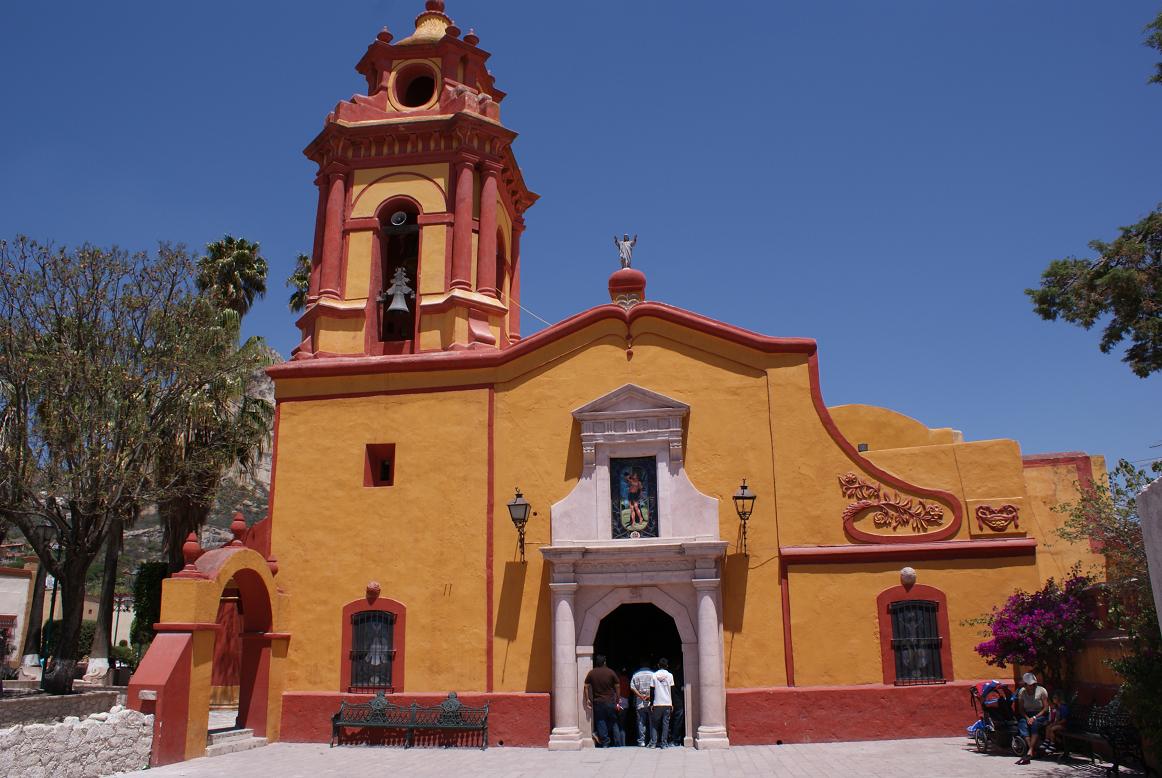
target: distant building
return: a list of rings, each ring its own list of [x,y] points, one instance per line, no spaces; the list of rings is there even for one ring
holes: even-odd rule
[[[647,298],[645,273],[625,266],[608,277],[608,300],[526,338],[520,329],[521,271],[526,260],[520,253],[526,211],[535,201],[512,152],[516,134],[500,122],[503,99],[476,37],[456,29],[439,2],[428,2],[411,35],[399,41],[382,31],[356,65],[368,92],[338,103],[305,153],[317,166],[318,205],[309,301],[292,361],[271,368],[278,405],[270,516],[230,547],[203,553],[193,543],[186,571],[165,583],[161,631],[134,684],[158,699],[145,709],[181,708],[184,743],[159,742],[158,762],[198,755],[210,692],[212,651],[222,592],[241,604],[240,723],[275,739],[325,741],[340,702],[384,691],[399,702],[437,701],[453,689],[469,704],[488,701],[492,743],[571,749],[593,744],[581,686],[597,652],[619,669],[665,656],[677,670],[687,744],[707,749],[739,744],[956,734],[963,731],[970,683],[998,673],[974,652],[979,628],[963,622],[1097,554],[1053,535],[1062,518],[1050,509],[1103,472],[1103,460],[1080,453],[1024,456],[1013,440],[971,441],[880,407],[824,404],[814,339],[764,336]],[[924,355],[877,343],[868,355],[903,371],[924,369]],[[509,513],[516,485],[531,508],[521,537]],[[584,91],[565,105],[572,120],[593,121]],[[588,287],[600,283],[580,268],[559,267]],[[726,122],[722,138],[705,138],[707,149],[731,143]],[[560,149],[583,166],[588,149]]]
[[[35,564],[16,568],[10,560],[7,566],[0,567],[0,642],[6,647],[0,659],[0,665],[16,666],[20,662],[21,652],[29,618],[29,610],[34,586]]]

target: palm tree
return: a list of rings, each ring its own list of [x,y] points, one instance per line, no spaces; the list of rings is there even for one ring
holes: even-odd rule
[[[252,337],[238,346],[242,317],[265,292],[268,267],[258,244],[227,235],[221,240],[207,245],[207,255],[198,260],[197,287],[218,310],[219,347],[234,358],[225,361],[240,367],[236,370],[223,372],[189,398],[181,427],[164,431],[172,444],[157,462],[158,473],[170,482],[180,482],[158,506],[163,528],[166,551],[173,571],[182,568],[181,546],[189,532],[197,532],[208,519],[223,475],[234,466],[248,471],[265,450],[273,419],[273,404],[257,395],[254,378],[261,370],[279,359],[260,337]]]
[[[301,313],[306,308],[310,282],[311,268],[311,259],[308,255],[301,253],[297,257],[295,268],[291,275],[287,280],[285,284],[293,289],[288,301],[289,310],[293,313]]]
[[[178,483],[169,496],[158,505],[164,533],[164,542],[172,572],[180,569],[183,563],[181,547],[189,532],[198,532],[209,518],[223,476],[234,466],[248,472],[262,456],[269,437],[274,411],[271,403],[256,394],[253,378],[261,369],[277,361],[277,356],[259,337],[252,337],[239,347],[240,364],[246,364],[250,369],[222,374],[206,384],[190,399],[182,428],[170,431],[173,444],[158,464],[159,476]],[[223,316],[225,329],[235,331],[234,317]]]
[[[226,235],[220,240],[207,245],[207,255],[198,259],[197,285],[200,292],[208,292],[221,307],[235,311],[240,318],[247,313],[257,298],[265,295],[268,266],[266,261],[260,254],[260,246],[245,239]]]

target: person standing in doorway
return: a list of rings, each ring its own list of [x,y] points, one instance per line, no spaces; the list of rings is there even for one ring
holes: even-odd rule
[[[619,685],[615,716],[616,727],[614,733],[614,746],[625,747],[627,738],[627,727],[629,715],[630,680],[627,669],[623,667],[618,673]]]
[[[638,747],[645,747],[650,736],[651,702],[651,696],[654,680],[654,672],[648,665],[647,661],[643,658],[639,663],[639,668],[632,677],[630,683],[630,691],[636,717],[637,737],[637,743]]]
[[[604,655],[598,654],[593,657],[594,667],[587,675],[584,681],[586,707],[592,710],[597,747],[610,747],[613,743],[612,738],[616,725],[616,709],[619,681],[617,674],[610,668],[606,666],[606,659]]]
[[[653,732],[650,745],[657,748],[664,748],[669,747],[669,730],[672,712],[672,689],[674,685],[674,676],[668,671],[668,660],[664,657],[658,660],[658,670],[654,673],[652,717]]]

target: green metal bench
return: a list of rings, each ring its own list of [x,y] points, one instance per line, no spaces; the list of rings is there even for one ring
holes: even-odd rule
[[[1069,759],[1072,753],[1080,750],[1092,759],[1096,758],[1096,747],[1109,754],[1112,764],[1107,772],[1111,775],[1118,775],[1120,765],[1127,756],[1132,757],[1137,764],[1145,766],[1140,733],[1133,724],[1131,716],[1122,706],[1120,697],[1116,697],[1106,705],[1077,709],[1060,735],[1062,752],[1058,761],[1063,762]]]
[[[477,709],[463,705],[455,692],[451,692],[446,699],[437,705],[425,706],[414,703],[407,705],[397,705],[387,700],[383,691],[379,691],[373,699],[366,703],[341,702],[340,709],[332,718],[331,748],[338,742],[342,728],[401,730],[405,733],[405,749],[412,746],[415,732],[448,731],[480,732],[482,737],[481,750],[487,749],[488,740],[487,723],[489,704]]]

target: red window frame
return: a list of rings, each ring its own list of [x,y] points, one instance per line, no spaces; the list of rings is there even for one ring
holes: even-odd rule
[[[393,647],[396,653],[392,661],[392,688],[390,693],[401,693],[405,688],[405,670],[406,606],[398,601],[380,595],[370,602],[364,597],[346,604],[342,610],[342,623],[340,661],[340,692],[351,693],[351,666],[350,653],[352,649],[353,637],[352,617],[357,613],[371,611],[388,612],[394,615]]]
[[[941,669],[944,682],[951,682],[955,677],[953,671],[950,632],[948,614],[947,597],[944,592],[934,587],[920,584],[914,584],[910,587],[899,585],[885,590],[878,595],[876,603],[881,649],[883,680],[884,685],[896,685],[896,677],[895,654],[892,645],[892,622],[890,607],[892,603],[911,600],[929,600],[937,603],[937,626],[941,640],[940,647]],[[932,681],[933,685],[939,681]]]

